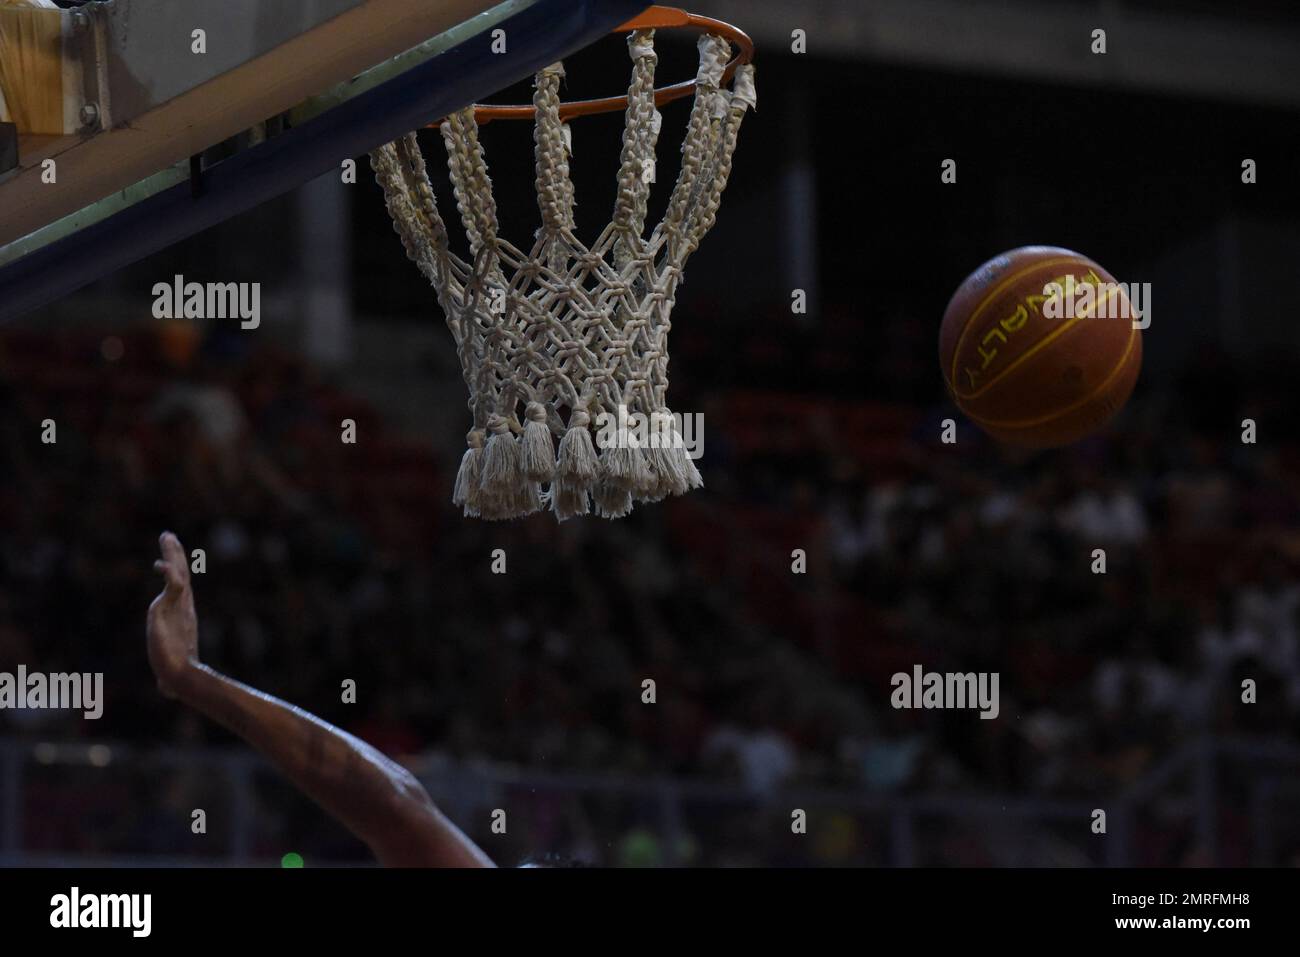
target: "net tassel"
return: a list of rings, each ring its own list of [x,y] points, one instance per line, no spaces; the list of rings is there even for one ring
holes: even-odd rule
[[[543,497],[540,483],[525,479],[517,488],[514,510],[514,517],[520,517],[532,514],[540,511],[543,505]]]
[[[670,495],[680,495],[703,486],[703,479],[689,454],[675,420],[667,410],[663,410],[663,415],[667,417],[667,423],[662,434],[661,447],[657,449],[656,466],[659,473],[661,498]]]
[[[615,484],[620,485],[630,490],[644,488],[650,483],[652,477],[646,457],[646,450],[642,448],[639,436],[628,428],[626,423],[621,422],[612,444],[603,448],[600,460],[604,475]]]
[[[603,447],[600,457],[600,478],[595,497],[598,512],[602,517],[613,518],[622,517],[632,511],[633,492],[647,489],[655,479],[647,458],[647,450],[641,447],[639,437],[628,428],[627,422],[621,420],[612,444]]]
[[[551,487],[551,504],[558,520],[562,521],[575,516],[586,514],[590,511],[589,495],[598,475],[598,462],[589,430],[590,416],[584,409],[575,409],[571,414],[568,428],[560,442],[554,480]]]
[[[522,441],[522,473],[530,480],[538,483],[551,481],[555,473],[556,465],[556,454],[547,420],[546,406],[534,401],[528,403],[526,409],[526,419]]]
[[[685,477],[681,473],[680,465],[671,454],[672,445],[681,442],[670,413],[665,409],[660,409],[650,417],[651,429],[646,455],[650,478],[645,488],[636,490],[639,500],[648,503],[657,502],[671,494],[677,494],[673,490],[685,483]]]
[[[660,446],[648,449],[648,456],[653,474],[653,481],[641,497],[642,501],[649,503],[657,502],[671,495],[680,494],[679,489],[685,486],[685,478],[681,473],[680,467],[674,458],[670,447]]]
[[[478,429],[467,433],[467,450],[462,458],[455,481],[452,503],[463,508],[463,514],[467,517],[478,517],[480,513],[480,485],[483,467],[483,453],[484,433]]]
[[[641,412],[636,412],[635,416],[638,422],[638,430],[635,437],[631,479],[631,490],[636,500],[644,502],[656,500],[657,490],[661,482],[660,472],[657,466],[659,446],[664,440],[659,431],[663,426],[662,417]]]
[[[540,508],[540,494],[536,483],[528,481],[522,470],[521,445],[510,430],[508,418],[493,414],[488,419],[487,428],[490,433],[483,454],[482,473],[480,483],[480,512],[482,517],[490,520],[509,519],[522,516]]]
[[[598,482],[594,495],[597,514],[604,518],[620,518],[630,514],[633,508],[633,498],[630,488],[620,484],[605,475]]]

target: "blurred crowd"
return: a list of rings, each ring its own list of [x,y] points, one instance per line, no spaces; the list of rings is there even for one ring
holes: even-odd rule
[[[864,387],[844,363],[848,323],[830,319],[825,336],[791,328],[718,363],[704,363],[699,339],[683,336],[679,407],[705,412],[707,489],[615,521],[486,523],[461,519],[448,502],[458,451],[390,431],[376,410],[294,356],[250,345],[247,337],[179,331],[176,324],[124,334],[10,332],[0,338],[1,669],[104,671],[108,705],[99,725],[51,712],[0,713],[0,733],[37,740],[108,739],[144,746],[232,743],[224,733],[156,694],[143,653],[143,613],[157,586],[151,567],[157,533],[172,528],[207,564],[195,578],[204,658],[218,668],[349,729],[434,779],[446,763],[716,784],[747,801],[798,788],[881,796],[999,794],[1096,800],[1121,793],[1204,732],[1266,740],[1300,731],[1296,564],[1300,554],[1300,444],[1264,429],[1257,444],[1242,443],[1239,415],[1201,417],[1182,389],[1152,383],[1104,436],[1062,452],[1019,456],[988,444],[889,350],[878,356],[881,387]],[[824,820],[810,851],[756,845],[757,819],[721,815],[702,797],[668,849],[656,808],[549,802],[530,791],[536,820],[517,850],[558,849],[611,863],[869,862],[887,858],[879,820],[846,809]],[[890,676],[919,664],[929,671],[999,671],[1001,720],[982,721],[973,713],[889,708]],[[925,832],[933,862],[1003,863],[968,831],[938,822]],[[1145,828],[1151,860],[1178,864],[1194,858],[1182,810],[1163,810],[1179,823]],[[816,370],[814,382],[770,375],[780,343],[809,350],[790,366]],[[178,776],[143,799],[185,807],[199,780]],[[302,803],[280,792],[265,808],[292,831]],[[38,842],[75,850],[92,837],[60,835],[51,815]],[[1266,412],[1284,401],[1259,380],[1246,403]],[[313,832],[301,840],[339,858],[356,855]],[[944,418],[958,419],[956,444],[939,441]],[[894,349],[910,355],[908,324],[900,322]],[[340,441],[342,419],[357,422],[357,443]],[[506,574],[494,574],[490,552],[505,548]],[[1242,707],[1243,680],[1254,682],[1254,704]],[[356,681],[356,704],[342,702],[346,680]]]

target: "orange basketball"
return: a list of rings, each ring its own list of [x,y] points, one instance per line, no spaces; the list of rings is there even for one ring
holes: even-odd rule
[[[1072,443],[1100,429],[1124,406],[1134,388],[1141,365],[1141,333],[1125,288],[1100,266],[1080,254],[1058,247],[1030,246],[1008,251],[986,262],[965,279],[947,305],[940,333],[940,358],[947,389],[964,414],[990,436],[1007,443],[1032,448],[1056,447]]]

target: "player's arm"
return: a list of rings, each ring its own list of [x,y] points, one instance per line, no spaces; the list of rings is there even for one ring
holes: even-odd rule
[[[227,677],[199,662],[196,618],[187,557],[176,535],[164,533],[160,540],[162,559],[154,564],[165,578],[164,589],[148,608],[147,653],[162,693],[188,704],[246,740],[284,772],[302,790],[365,842],[385,866],[491,867],[492,861],[439,811],[423,787],[410,772],[369,745],[302,710]]]

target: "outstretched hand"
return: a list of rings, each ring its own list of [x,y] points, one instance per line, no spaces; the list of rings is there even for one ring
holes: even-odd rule
[[[154,568],[164,576],[164,589],[150,604],[147,621],[147,654],[161,692],[168,697],[177,697],[182,678],[199,662],[198,651],[197,617],[190,582],[190,569],[185,551],[177,536],[169,531],[160,536],[161,559],[154,563]]]

